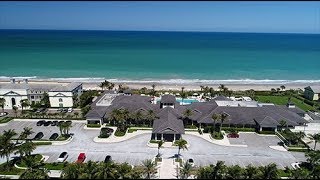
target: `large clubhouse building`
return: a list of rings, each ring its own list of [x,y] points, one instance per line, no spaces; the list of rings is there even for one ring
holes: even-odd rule
[[[247,127],[256,128],[257,131],[276,131],[280,125],[282,120],[285,121],[287,126],[292,128],[296,126],[303,125],[308,122],[303,118],[306,113],[289,102],[286,106],[281,106],[268,103],[259,103],[255,101],[233,101],[230,99],[223,96],[218,96],[206,102],[196,102],[186,105],[181,105],[176,100],[175,96],[171,95],[162,95],[160,101],[154,103],[153,97],[131,94],[130,92],[118,93],[111,91],[106,91],[94,101],[89,112],[86,115],[87,124],[94,123],[98,123],[102,124],[110,121],[111,112],[115,109],[125,109],[132,113],[139,111],[146,114],[150,110],[154,111],[157,117],[153,122],[153,127],[151,139],[173,141],[180,138],[185,132],[185,125],[191,123],[202,127],[214,124],[212,117],[213,114],[226,114],[227,118],[223,123],[224,126],[237,127]],[[192,113],[190,117],[188,117],[188,121],[185,121],[185,113],[186,109],[190,109]]]
[[[52,107],[72,107],[74,102],[73,99],[80,96],[82,92],[82,83],[75,83],[75,82],[67,84],[61,84],[57,85],[49,84],[30,84],[26,78],[22,81],[16,81],[15,79],[11,79],[10,83],[5,84],[0,86],[0,98],[4,98],[5,102],[4,109],[13,109],[14,106],[22,110],[21,101],[26,99],[32,104],[40,102],[43,97],[44,93],[48,93],[49,97],[50,105]],[[27,108],[29,107],[24,107]]]

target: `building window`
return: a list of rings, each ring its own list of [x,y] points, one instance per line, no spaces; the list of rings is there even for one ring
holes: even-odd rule
[[[59,102],[63,102],[62,98],[59,98]]]
[[[11,98],[12,104],[12,106],[15,106],[16,105],[16,101],[15,98]]]
[[[34,99],[34,96],[31,96],[31,99]]]

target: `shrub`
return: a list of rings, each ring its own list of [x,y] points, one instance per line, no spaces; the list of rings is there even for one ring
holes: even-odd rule
[[[314,106],[315,103],[314,102],[307,99],[304,99],[303,102],[311,106]]]
[[[186,125],[186,128],[192,129],[196,129],[198,128],[194,125]]]
[[[211,136],[215,139],[219,140],[223,139],[223,133],[214,131],[212,134],[211,132]]]
[[[101,134],[97,137],[102,138],[106,138],[110,137],[113,132],[113,129],[109,128],[101,128],[100,133]]]
[[[222,131],[223,130],[227,132],[231,132],[231,129],[233,129],[239,132],[241,131],[246,132],[255,132],[255,128],[233,128],[229,127],[231,128],[227,127],[222,127]]]
[[[35,145],[52,145],[52,142],[34,142]]]
[[[153,143],[154,143],[158,144],[159,140],[151,140],[148,142]]]
[[[13,119],[15,118],[9,117],[5,117],[1,119],[0,118],[0,123],[6,123],[12,120]]]
[[[87,124],[87,127],[90,128],[100,128],[102,126],[99,124]]]
[[[117,128],[114,135],[118,137],[123,136],[126,134],[127,128],[126,126],[121,126],[117,127]]]
[[[257,133],[262,134],[275,134],[275,132],[273,131],[260,131]]]

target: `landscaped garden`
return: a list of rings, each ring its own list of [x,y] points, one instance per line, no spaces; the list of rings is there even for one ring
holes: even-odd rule
[[[110,128],[104,127],[105,128],[101,128],[100,133],[101,134],[97,137],[102,138],[107,138],[111,136],[114,130]]]

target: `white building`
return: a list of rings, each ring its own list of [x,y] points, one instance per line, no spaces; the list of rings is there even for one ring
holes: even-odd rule
[[[27,99],[31,104],[39,102],[42,98],[44,93],[49,91],[49,90],[55,86],[55,85],[29,84],[27,78],[22,81],[16,81],[15,79],[11,79],[11,80],[10,84],[6,84],[0,87],[0,98],[4,98],[5,102],[4,109],[13,109],[13,106],[15,106],[19,109],[23,109],[22,108],[20,101],[23,100]],[[27,109],[30,107],[25,107],[23,108]]]
[[[313,100],[319,100],[320,98],[319,93],[320,95],[320,86],[307,86],[309,87],[305,87],[304,96],[306,98],[312,101]]]
[[[6,84],[0,86],[0,98],[4,98],[5,102],[4,109],[13,109],[13,106],[15,106],[19,109],[23,109],[22,108],[20,101],[27,99],[31,105],[41,101],[44,93],[49,93],[49,99],[51,107],[72,107],[74,103],[73,101],[73,97],[77,97],[81,95],[82,91],[82,83],[71,83],[66,85],[42,84],[29,84],[27,78],[22,81],[16,81],[15,79],[11,79],[10,83]],[[24,109],[28,109],[31,107],[24,107]]]
[[[49,99],[51,107],[73,107],[75,98],[78,98],[82,93],[82,83],[78,83],[74,82],[67,85],[61,85],[54,88],[49,91]]]

